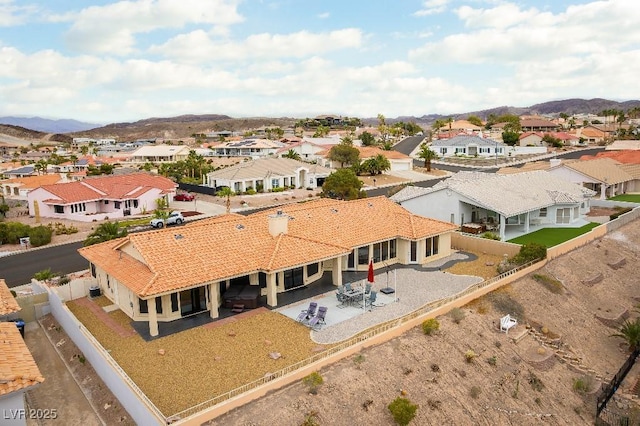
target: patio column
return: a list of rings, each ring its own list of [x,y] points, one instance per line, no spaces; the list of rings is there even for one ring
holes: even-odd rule
[[[606,198],[606,184],[602,183],[601,186],[601,191],[600,198],[601,200],[605,200]]]
[[[267,276],[267,304],[273,307],[277,306],[277,298],[276,277],[275,273],[268,273]]]
[[[505,240],[506,220],[505,216],[501,215],[499,215],[499,222],[500,236],[500,240],[503,241]]]
[[[342,284],[342,258],[341,256],[333,259],[332,272],[332,281],[334,286],[341,286]]]
[[[214,282],[209,285],[209,290],[210,312],[210,318],[214,319],[219,317],[219,309],[218,311],[219,304],[219,288],[220,286],[218,282]]]
[[[152,337],[158,336],[159,333],[158,328],[157,313],[156,311],[155,298],[147,300],[148,308],[149,326],[150,334]]]
[[[530,219],[530,212],[528,212],[526,213],[525,222],[525,227],[524,229],[525,233],[529,233]]]

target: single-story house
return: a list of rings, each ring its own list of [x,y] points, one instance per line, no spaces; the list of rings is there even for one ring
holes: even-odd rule
[[[1,321],[0,326],[0,417],[2,425],[26,425],[26,416],[20,415],[25,408],[24,393],[38,386],[44,379],[37,366],[15,323],[11,321]],[[0,319],[12,318],[21,308],[11,293],[4,279],[0,279]]]
[[[30,216],[36,216],[84,221],[104,220],[109,218],[116,219],[131,215],[141,214],[154,210],[157,206],[156,201],[160,198],[164,198],[168,201],[176,191],[177,184],[165,177],[143,173],[134,173],[125,175],[112,175],[89,178],[78,181],[41,186],[29,192],[27,196]]]
[[[26,165],[14,169],[8,170],[3,171],[2,174],[4,178],[15,178],[31,176],[38,175],[33,165]]]
[[[482,138],[478,136],[459,135],[449,139],[433,141],[430,148],[442,157],[461,156],[480,157],[504,157],[506,152],[507,145],[498,141]]]
[[[616,140],[606,146],[605,149],[607,151],[614,151],[635,150],[640,150],[640,140]]]
[[[314,189],[322,186],[326,177],[334,171],[322,166],[287,158],[263,158],[255,160],[247,161],[209,173],[204,176],[204,185],[214,188],[227,186],[239,194],[251,189],[258,191],[261,189],[266,192],[279,188],[310,188]]]
[[[158,321],[167,322],[189,316],[195,313],[209,311],[211,318],[217,318],[225,293],[242,286],[255,291],[261,303],[265,295],[267,306],[277,306],[279,294],[304,286],[312,285],[327,273],[335,286],[342,285],[342,271],[366,271],[371,259],[376,270],[391,264],[422,264],[451,254],[451,234],[457,228],[452,224],[415,215],[385,197],[376,197],[351,201],[324,199],[284,206],[246,216],[229,214],[186,224],[178,229],[166,228],[161,230],[130,234],[122,238],[79,249],[80,254],[89,261],[92,274],[105,296],[135,321],[148,321],[151,336],[158,336]]]
[[[543,140],[544,134],[540,132],[523,132],[519,137],[519,146],[546,146],[546,144]]]
[[[49,174],[14,178],[0,181],[0,194],[3,194],[5,197],[10,198],[26,200],[29,192],[34,189],[44,185],[50,185],[66,181],[66,175],[55,173],[53,174]]]
[[[141,147],[129,154],[127,161],[133,163],[163,163],[174,162],[184,160],[188,157],[191,148],[186,145],[170,145],[162,144],[160,145],[147,145]]]
[[[321,153],[326,151],[326,146],[319,145],[306,140],[301,140],[297,142],[287,143],[277,151],[277,155],[281,157],[289,152],[290,150],[298,154],[301,160],[308,162],[318,161],[322,159]]]
[[[507,230],[515,230],[522,233],[530,233],[530,226],[562,226],[583,220],[590,207],[590,198],[596,193],[544,171],[534,171],[525,173],[507,174],[498,174],[475,172],[460,172],[430,188],[414,187],[406,187],[390,198],[413,213],[457,224],[463,228],[468,224],[479,224],[497,232],[501,240],[505,240]]]
[[[548,171],[553,174],[562,178],[570,182],[575,183],[590,189],[600,194],[600,199],[605,199],[620,194],[625,194],[628,190],[627,185],[636,180],[621,167],[619,162],[607,157],[581,161],[569,161],[565,162],[559,159],[554,159],[550,160],[551,166]]]
[[[520,120],[521,128],[523,132],[552,132],[557,131],[560,126],[559,124],[550,120],[545,119],[541,118],[526,118]]]
[[[279,149],[285,145],[280,142],[267,139],[253,138],[249,138],[238,141],[226,141],[215,144],[211,144],[210,148],[215,151],[215,156],[229,156],[234,157],[241,156],[255,158],[260,158],[275,155]]]
[[[413,169],[413,159],[409,156],[397,151],[391,150],[384,150],[378,147],[368,146],[354,146],[359,152],[359,158],[361,162],[381,155],[389,161],[390,165],[389,171],[405,171]],[[341,168],[342,164],[331,161],[328,157],[330,150],[326,149],[318,154],[323,157],[321,162],[327,167],[330,167],[336,169]],[[350,164],[345,164],[345,168],[351,166]]]

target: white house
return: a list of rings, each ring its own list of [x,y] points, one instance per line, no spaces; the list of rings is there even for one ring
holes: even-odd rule
[[[600,199],[604,199],[620,194],[626,193],[628,188],[628,184],[634,182],[635,178],[621,167],[619,162],[610,158],[603,157],[594,159],[579,161],[564,162],[559,159],[552,159],[549,172],[567,181],[586,187],[600,194]]]
[[[264,158],[245,162],[208,173],[204,179],[204,185],[215,188],[222,187],[230,187],[234,192],[243,193],[250,189],[256,190],[271,191],[277,188],[314,188],[321,187],[325,179],[334,170],[315,164],[307,163],[287,158]]]
[[[276,155],[278,150],[284,146],[284,144],[280,142],[267,139],[251,138],[238,141],[228,141],[210,145],[210,148],[214,150],[216,156],[235,156],[257,158],[261,158]]]
[[[531,226],[540,227],[575,226],[586,224],[583,217],[590,209],[590,198],[596,193],[544,171],[530,172],[504,175],[476,172],[460,172],[430,188],[414,187],[407,187],[390,198],[395,201],[412,213],[458,224],[462,227],[469,223],[497,231],[501,239],[505,240],[508,233],[530,233]]]
[[[461,156],[478,157],[504,157],[507,147],[504,143],[493,140],[482,138],[477,136],[459,135],[449,139],[432,141],[431,148],[441,157]]]
[[[192,148],[185,145],[147,145],[139,148],[133,152],[128,157],[128,162],[135,163],[161,163],[174,162],[186,159],[188,156]]]
[[[311,162],[320,160],[322,157],[321,153],[326,150],[326,146],[321,145],[311,142],[307,140],[303,140],[293,143],[287,144],[281,148],[277,152],[278,156],[282,157],[283,155],[287,154],[290,150],[298,154],[303,161]]]

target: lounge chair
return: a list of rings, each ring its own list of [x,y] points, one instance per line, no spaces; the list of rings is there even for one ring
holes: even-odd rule
[[[317,306],[317,302],[310,302],[308,309],[304,310],[301,311],[296,320],[299,322],[303,322],[304,321],[313,318],[316,313]]]
[[[315,330],[319,329],[322,325],[326,324],[325,319],[328,308],[320,306],[318,310],[317,314],[309,320],[308,325]]]
[[[517,320],[509,315],[508,313],[507,315],[501,318],[500,321],[500,331],[503,331],[508,334],[509,329],[517,325]]]

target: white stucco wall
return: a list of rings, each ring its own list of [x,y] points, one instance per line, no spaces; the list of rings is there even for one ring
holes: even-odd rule
[[[24,397],[22,392],[14,392],[0,398],[0,424],[8,426],[22,426],[26,425],[26,415],[24,411],[25,407],[24,402]]]

